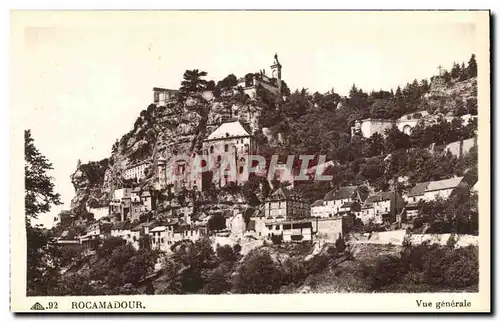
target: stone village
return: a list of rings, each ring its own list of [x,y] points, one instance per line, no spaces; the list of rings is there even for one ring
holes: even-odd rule
[[[322,240],[333,242],[351,231],[355,221],[400,229],[408,220],[417,215],[419,200],[446,199],[461,187],[472,189],[475,183],[460,177],[420,183],[404,194],[393,188],[386,191],[375,192],[368,181],[364,184],[343,186],[332,190],[325,194],[323,199],[308,201],[291,189],[298,172],[279,162],[276,167],[275,181],[290,185],[274,185],[270,181],[271,193],[257,207],[251,207],[243,198],[231,198],[231,206],[221,211],[200,211],[188,197],[183,203],[174,198],[164,201],[159,200],[158,191],[166,191],[170,195],[178,195],[180,191],[195,192],[205,191],[210,187],[223,188],[233,185],[242,186],[248,181],[248,176],[243,176],[248,164],[249,155],[259,155],[259,147],[251,130],[239,121],[223,115],[215,124],[204,140],[201,149],[203,156],[214,161],[209,166],[217,169],[225,159],[234,162],[237,177],[231,178],[227,175],[216,177],[192,176],[192,162],[163,155],[129,165],[122,174],[124,179],[135,182],[135,185],[121,187],[110,191],[110,200],[108,206],[88,207],[88,212],[94,215],[84,234],[65,229],[58,239],[59,244],[75,245],[90,253],[97,247],[99,240],[110,236],[123,238],[137,249],[145,247],[168,253],[175,243],[186,239],[194,241],[204,236],[212,236],[220,243],[234,243],[250,244],[254,241],[283,242],[296,242]],[[395,125],[405,134],[409,134],[426,112],[422,111],[404,116],[397,120],[369,119],[356,121],[350,134],[369,138],[375,133],[384,134],[385,130]],[[241,89],[249,98],[255,98],[259,84],[272,93],[279,94],[281,90],[281,66],[276,55],[271,67],[272,75],[267,77],[264,70],[258,77],[247,77],[238,79],[234,91]],[[153,103],[157,108],[167,107],[178,99],[179,91],[154,87],[153,92]],[[141,185],[147,169],[154,169],[156,180],[152,186]],[[459,153],[467,153],[476,143],[475,138],[459,142]],[[62,223],[71,219],[70,212],[62,212],[58,220]],[[201,95],[208,101],[213,100],[212,91],[204,91]],[[335,161],[325,161],[321,168],[326,168]],[[247,115],[247,121],[251,126],[254,121],[251,115]],[[306,173],[314,173],[317,167],[312,167]],[[184,104],[191,104],[189,97]],[[458,148],[450,145],[450,151]],[[467,117],[462,117],[464,122],[468,121]],[[189,158],[197,157],[195,152]],[[264,170],[262,177],[267,178]]]

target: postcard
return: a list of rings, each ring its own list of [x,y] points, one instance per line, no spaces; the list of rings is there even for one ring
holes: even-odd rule
[[[480,11],[12,11],[10,43],[10,164],[11,312],[51,313],[128,312],[414,312],[418,313],[483,312],[491,311],[490,232],[490,12]]]

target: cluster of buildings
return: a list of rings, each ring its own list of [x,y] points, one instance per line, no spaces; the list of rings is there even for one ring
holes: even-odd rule
[[[385,223],[391,224],[395,222],[409,222],[418,215],[418,207],[420,201],[432,201],[440,198],[444,200],[448,199],[455,191],[462,188],[469,189],[471,184],[463,177],[456,177],[448,179],[419,183],[407,193],[401,194],[396,191],[371,192],[368,186],[351,186],[341,187],[334,191],[328,192],[322,200],[316,200],[311,206],[311,213],[312,217],[328,218],[348,215],[352,215],[352,218],[358,218],[365,224],[371,223],[381,225]]]
[[[293,191],[295,173],[284,164],[278,164],[275,178],[281,182],[289,182],[290,186],[277,188],[256,209],[240,203],[220,214],[199,212],[195,214],[193,204],[189,202],[177,203],[176,199],[163,200],[162,195],[175,195],[181,191],[202,191],[212,187],[222,188],[230,184],[242,185],[249,179],[245,169],[251,167],[249,156],[257,154],[258,150],[254,137],[239,121],[227,120],[217,126],[203,142],[200,153],[208,163],[208,169],[194,176],[193,162],[198,156],[195,151],[185,159],[161,156],[154,160],[144,161],[130,166],[123,172],[123,178],[137,181],[136,187],[115,189],[108,206],[99,208],[99,216],[93,219],[83,235],[71,230],[65,230],[58,239],[58,243],[81,247],[85,253],[96,249],[100,240],[112,237],[120,237],[137,249],[143,248],[159,250],[167,254],[176,242],[184,240],[195,241],[204,236],[214,234],[210,230],[210,220],[222,215],[226,228],[217,230],[236,240],[247,236],[272,241],[294,242],[309,241],[318,238],[334,241],[350,231],[357,221],[379,225],[410,220],[418,214],[418,203],[422,200],[433,200],[439,197],[446,199],[457,189],[467,185],[462,177],[417,184],[409,193],[401,195],[398,191],[375,192],[365,185],[339,187],[325,194],[324,198],[310,203]],[[353,135],[359,134],[367,138],[376,133],[381,133],[395,125],[407,135],[428,112],[416,112],[395,120],[378,120],[370,119],[358,121],[351,130]],[[238,86],[250,97],[255,97],[257,86],[263,86],[275,93],[281,93],[281,67],[276,54],[270,79],[263,70],[260,74],[250,74],[238,80]],[[167,106],[176,100],[179,94],[177,90],[154,88],[154,105]],[[228,161],[235,166],[235,176],[228,174],[214,176]],[[146,177],[146,171],[151,168],[156,172],[154,186],[147,185],[142,182]],[[207,91],[202,94],[208,100],[213,99],[213,95]],[[314,166],[306,174],[313,175],[316,170]],[[336,165],[331,161],[323,166]],[[198,164],[202,168],[206,168],[207,164]],[[460,151],[465,150],[462,143]],[[262,175],[267,177],[265,170]]]
[[[375,119],[371,118],[355,121],[355,125],[351,129],[351,136],[360,135],[365,138],[370,138],[373,134],[378,133],[383,136],[385,135],[385,131],[390,129],[395,125],[398,129],[398,130],[408,135],[410,135],[412,131],[422,119],[430,117],[429,113],[426,111],[418,111],[404,115],[400,118],[395,120],[389,119]],[[468,114],[460,117],[461,122],[465,125],[471,120],[478,117]],[[442,118],[448,122],[452,122],[455,117],[450,116],[446,116]]]

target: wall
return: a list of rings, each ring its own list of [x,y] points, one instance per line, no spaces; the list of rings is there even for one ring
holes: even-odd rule
[[[365,226],[372,218],[374,221],[374,223],[382,223],[381,218],[381,217],[376,218],[375,213],[375,209],[372,207],[368,208],[366,208],[362,209],[361,213],[357,215],[357,218],[360,218]],[[378,220],[378,221],[376,220],[377,218]]]
[[[454,156],[459,157],[469,152],[475,144],[476,138],[472,138],[470,139],[462,140],[463,144],[461,144],[461,141],[453,142],[449,144],[445,147],[445,151],[449,150]]]
[[[415,234],[411,236],[411,243],[417,245],[422,244],[424,241],[428,241],[432,243],[437,243],[441,245],[446,245],[449,239],[451,234]],[[471,245],[478,246],[478,242],[479,240],[478,236],[470,235],[456,235],[457,243],[457,247],[465,247]]]
[[[123,188],[121,189],[116,189],[114,192],[114,199],[117,200],[121,200],[121,199],[130,197],[130,193],[131,189],[129,188]]]
[[[332,216],[331,208],[330,208],[327,206],[314,206],[316,207],[311,207],[311,216],[314,217],[326,218]]]
[[[408,120],[400,119],[398,121],[397,119],[396,125],[399,130],[400,131],[408,135],[410,135],[411,134],[411,130],[418,124],[419,119],[412,119]],[[410,129],[409,131],[405,132],[405,128],[406,128],[409,127]]]
[[[453,189],[442,189],[444,190],[431,191],[425,192],[424,195],[424,200],[428,201],[432,201],[436,199],[439,195],[440,198],[447,199],[450,195],[452,193]]]
[[[361,128],[362,136],[366,138],[372,137],[371,136],[375,133],[379,133],[384,136],[385,129],[389,129],[393,126],[394,122],[390,120],[382,120],[366,119],[368,120],[363,120],[361,124]]]
[[[230,137],[226,138],[210,141],[205,141],[203,144],[203,151],[204,155],[209,161],[209,165],[211,165],[211,169],[215,174],[218,170],[218,167],[225,162],[230,162],[227,160],[234,160],[234,164],[236,165],[236,169],[234,169],[235,177],[220,178],[220,181],[214,177],[213,182],[218,186],[222,187],[231,181],[241,183],[245,182],[244,170],[247,165],[247,159],[248,155],[253,154],[255,150],[255,144],[251,137]]]
[[[109,207],[103,207],[95,208],[87,207],[87,211],[94,214],[94,218],[95,220],[99,220],[100,218],[107,217],[109,214]]]
[[[237,237],[242,237],[245,231],[245,221],[244,223],[243,215],[241,213],[234,216],[229,220],[229,225],[226,227],[231,230],[231,234]]]
[[[322,237],[320,238],[330,241],[336,241],[339,236],[339,234],[343,234],[342,227],[342,218],[328,218],[326,219],[312,219],[312,228],[318,238]]]
[[[312,239],[312,227],[307,227],[309,228],[288,229],[284,229],[283,232],[283,241],[286,242],[292,242],[311,241]],[[294,240],[293,241],[292,236],[302,236],[302,240]]]

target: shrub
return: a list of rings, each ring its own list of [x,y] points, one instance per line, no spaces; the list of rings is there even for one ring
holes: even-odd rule
[[[250,252],[238,270],[238,274],[235,283],[235,291],[239,293],[251,294],[272,293],[278,293],[282,283],[283,274],[279,267],[273,261],[268,252],[262,252],[255,250]]]
[[[470,286],[477,285],[479,278],[479,271],[478,254],[477,249],[472,246],[467,246],[469,247],[454,249],[453,252],[445,259],[446,265],[444,279],[447,286],[460,288]]]
[[[342,236],[340,234],[339,236],[335,243],[335,246],[338,252],[343,252],[345,250],[346,246],[345,242]]]
[[[385,256],[377,259],[375,266],[370,270],[368,272],[369,285],[372,290],[378,290],[384,286],[395,283],[399,281],[402,275],[402,264],[400,259],[396,257],[392,256]]]
[[[325,254],[318,254],[308,261],[308,274],[315,274],[320,273],[326,269],[329,265],[329,257]]]
[[[289,284],[293,284],[297,285],[301,283],[305,280],[308,275],[306,267],[302,261],[298,261],[288,258],[283,264],[283,284],[287,285]]]

